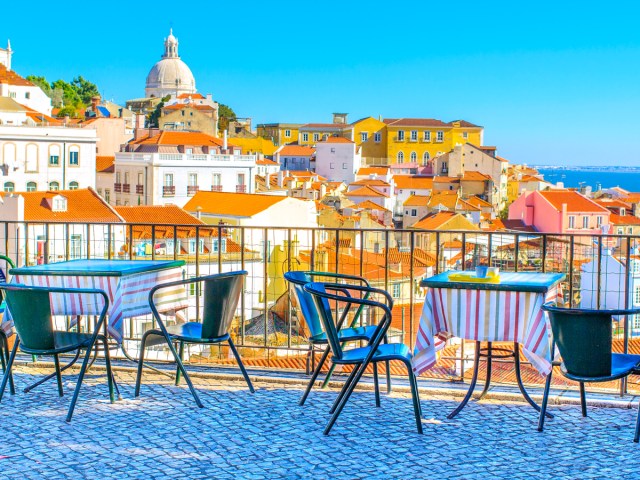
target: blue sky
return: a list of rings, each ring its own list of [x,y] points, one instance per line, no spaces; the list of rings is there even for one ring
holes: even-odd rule
[[[225,2],[131,2],[66,2],[62,4],[29,2],[29,19],[25,18],[25,3],[9,0],[0,17],[0,47],[10,38],[14,52],[14,68],[18,73],[43,75],[51,80],[81,75],[98,84],[105,97],[123,103],[126,99],[143,96],[146,74],[163,52],[163,41],[171,25],[180,43],[180,55],[194,73],[199,91],[231,106],[239,116],[252,117],[253,122],[329,122],[333,111],[348,112],[352,120],[365,116],[438,118],[447,121],[461,118],[485,126],[485,144],[497,145],[500,154],[519,164],[640,165],[640,149],[636,147],[640,123],[640,37],[637,33],[640,4],[622,1],[607,6],[599,2],[439,2],[423,1]]]

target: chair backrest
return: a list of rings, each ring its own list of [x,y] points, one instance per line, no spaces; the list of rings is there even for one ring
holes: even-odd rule
[[[106,317],[109,304],[108,297],[104,291],[97,289],[86,289],[51,287],[37,287],[18,284],[2,284],[0,288],[3,292],[17,333],[20,339],[22,349],[30,351],[45,351],[55,349],[54,334],[50,297],[50,293],[62,294],[87,295],[94,295],[102,298],[100,305],[101,309],[99,320],[96,326],[96,332]]]
[[[312,277],[308,272],[300,271],[291,271],[285,273],[284,277],[292,285],[300,313],[305,321],[311,337],[321,334],[323,331],[322,324],[312,296],[303,289],[304,285],[312,281]]]
[[[303,288],[305,293],[309,296],[315,305],[315,309],[318,313],[324,329],[329,345],[334,356],[339,359],[343,357],[343,351],[341,343],[339,339],[337,330],[330,305],[328,301],[329,294],[327,292],[324,284],[319,282],[312,282],[306,284]]]
[[[612,375],[612,316],[629,314],[635,310],[600,310],[559,308],[548,302],[542,309],[548,312],[554,339],[567,372],[572,375],[580,377],[606,377]]]
[[[202,321],[202,334],[203,338],[213,338],[220,337],[227,334],[233,320],[243,288],[243,281],[248,272],[244,271],[238,271],[234,272],[226,273],[201,278],[204,285],[203,314]]]

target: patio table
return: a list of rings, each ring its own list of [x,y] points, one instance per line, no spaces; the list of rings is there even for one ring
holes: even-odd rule
[[[521,379],[519,355],[519,345],[522,344],[524,355],[543,376],[551,372],[551,332],[541,307],[547,301],[556,300],[559,290],[559,284],[566,276],[561,273],[539,273],[535,272],[501,273],[498,282],[482,283],[449,280],[449,274],[455,272],[445,272],[423,280],[420,285],[428,288],[415,344],[413,367],[416,376],[433,367],[436,362],[437,340],[455,337],[476,341],[474,369],[469,390],[461,403],[447,418],[453,418],[468,402],[476,386],[480,357],[487,357],[487,377],[481,399],[487,393],[491,378],[491,359],[514,356],[515,370],[518,385],[525,399],[538,411],[540,407],[528,396]],[[492,348],[492,342],[513,342],[514,352],[503,348]],[[481,348],[482,341],[488,342],[486,349]]]
[[[181,260],[127,260],[81,259],[41,265],[14,268],[9,271],[13,276],[11,283],[19,283],[34,286],[49,286],[73,288],[95,288],[103,290],[107,293],[110,303],[108,313],[108,332],[118,343],[122,343],[124,319],[144,315],[151,313],[148,297],[149,292],[156,284],[181,280],[183,276],[181,267],[186,263]],[[52,314],[57,315],[96,315],[101,312],[90,295],[51,294]],[[164,289],[156,295],[156,305],[160,306],[159,311],[164,313],[188,307],[186,290],[182,287]]]

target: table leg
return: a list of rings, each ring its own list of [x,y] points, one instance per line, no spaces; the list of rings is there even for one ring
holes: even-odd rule
[[[523,384],[521,374],[520,365],[519,346],[519,342],[514,342],[514,352],[515,370],[518,386],[522,394],[525,399],[536,411],[540,412],[540,406],[536,404],[534,400],[529,396]],[[546,412],[546,418],[553,418],[553,414]]]
[[[483,390],[477,400],[483,399],[486,395],[489,389],[491,380],[492,370],[492,342],[487,342],[487,352],[486,356],[487,360],[487,371],[486,375],[485,384]]]
[[[476,340],[475,352],[474,369],[472,378],[471,383],[466,395],[462,401],[455,410],[450,413],[447,417],[449,419],[453,419],[466,405],[470,399],[476,386],[478,374],[480,357],[480,350],[481,342]]]

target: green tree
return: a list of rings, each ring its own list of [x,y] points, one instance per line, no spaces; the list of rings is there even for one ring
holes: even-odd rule
[[[156,107],[154,111],[148,116],[147,121],[147,127],[159,127],[159,118],[161,117],[162,109],[167,101],[171,98],[169,94],[168,96],[163,97]]]
[[[218,112],[218,130],[221,134],[224,130],[228,130],[229,122],[234,121],[238,118],[232,108],[224,104],[219,103]]]
[[[52,89],[50,84],[44,76],[38,76],[30,75],[25,78],[29,81],[40,87],[47,96],[52,97]]]
[[[80,99],[85,106],[90,105],[92,96],[99,96],[99,91],[97,86],[93,83],[88,81],[81,76],[77,76],[72,80],[71,84],[75,89]]]
[[[76,109],[80,109],[84,107],[82,100],[79,95],[77,89],[72,84],[60,79],[55,81],[52,85],[53,89],[57,89],[58,88],[62,90],[62,98],[64,106],[74,106]]]

